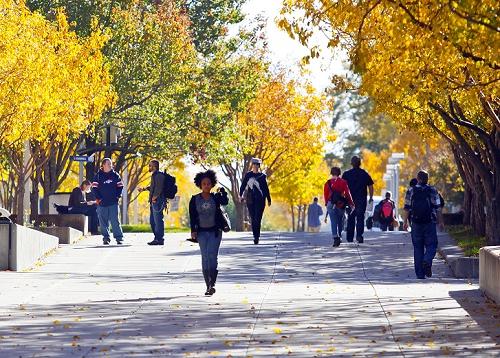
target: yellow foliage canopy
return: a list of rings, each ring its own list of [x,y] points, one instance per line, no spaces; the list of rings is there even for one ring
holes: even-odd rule
[[[25,7],[24,3],[11,0],[0,0],[0,78],[0,145],[5,147],[28,140],[35,140],[41,142],[64,140],[68,135],[81,132],[93,121],[100,117],[105,108],[114,101],[110,85],[110,78],[102,56],[101,49],[107,37],[97,31],[85,39],[79,39],[75,33],[70,30],[64,14],[58,12],[56,24],[48,22],[39,14],[32,13]]]

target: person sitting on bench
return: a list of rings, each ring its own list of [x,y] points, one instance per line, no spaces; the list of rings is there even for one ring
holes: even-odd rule
[[[84,180],[79,187],[74,188],[69,199],[68,206],[53,204],[59,214],[82,214],[89,217],[89,231],[94,235],[98,234],[98,220],[96,210],[96,201],[91,199],[91,182],[88,180]]]

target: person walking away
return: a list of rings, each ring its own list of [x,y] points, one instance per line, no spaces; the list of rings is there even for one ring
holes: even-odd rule
[[[101,168],[95,176],[92,183],[92,191],[96,197],[97,207],[97,212],[99,220],[101,233],[103,237],[103,245],[109,245],[110,239],[109,227],[111,222],[113,236],[119,246],[123,243],[123,233],[119,219],[118,203],[123,191],[123,184],[119,174],[115,172],[110,158],[104,158],[101,163]]]
[[[202,192],[192,197],[189,204],[189,210],[191,233],[191,238],[198,241],[202,259],[202,270],[206,285],[206,290],[205,295],[210,296],[215,293],[215,285],[218,274],[218,255],[222,237],[222,224],[218,218],[220,207],[228,204],[228,199],[227,192],[222,188],[215,194],[211,192],[217,183],[216,173],[210,169],[206,171],[198,173],[194,179],[195,184]]]
[[[346,207],[348,204],[353,211],[355,207],[347,182],[340,177],[342,171],[337,167],[333,167],[331,170],[331,179],[327,180],[324,186],[324,199],[330,221],[334,247],[338,247],[342,241],[341,237],[344,225]]]
[[[265,206],[266,198],[269,207],[271,204],[271,198],[266,175],[260,171],[262,160],[258,158],[252,158],[251,165],[252,163],[252,170],[245,175],[242,182],[239,193],[241,201],[246,203],[250,216],[254,240],[254,244],[258,244],[259,242],[261,231],[261,223]]]
[[[414,266],[416,275],[418,279],[424,279],[427,277],[432,277],[432,263],[436,253],[438,243],[437,234],[437,225],[443,230],[440,198],[436,188],[428,184],[429,176],[426,171],[420,171],[417,175],[417,185],[409,188],[405,196],[404,217],[404,229],[407,230],[409,226],[409,217],[411,212],[411,236],[414,249]]]
[[[370,175],[363,169],[361,169],[361,160],[359,156],[352,156],[351,161],[352,169],[345,172],[342,177],[345,181],[346,180],[354,202],[355,208],[348,216],[346,238],[348,242],[353,242],[355,233],[358,244],[359,243],[364,243],[364,235],[365,218],[365,214],[367,206],[367,189],[368,187],[370,197],[368,202],[373,204],[373,185],[374,183]]]
[[[385,197],[378,205],[380,206],[379,220],[380,224],[380,229],[383,231],[394,231],[394,227],[393,224],[396,219],[395,216],[395,201],[391,200],[392,192],[386,192]]]
[[[160,164],[158,160],[154,159],[149,162],[149,171],[151,174],[151,181],[149,186],[144,188],[138,188],[139,192],[149,191],[150,219],[150,225],[155,238],[147,244],[152,246],[159,245],[164,245],[164,214],[163,212],[166,204],[165,185],[165,174],[160,171]]]
[[[313,202],[308,207],[308,228],[310,232],[318,233],[319,232],[321,227],[320,216],[324,215],[323,214],[323,211],[321,207],[318,203],[318,199],[316,196],[313,200]]]

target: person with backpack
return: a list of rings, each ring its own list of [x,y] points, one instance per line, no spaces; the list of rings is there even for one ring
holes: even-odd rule
[[[199,243],[202,260],[202,270],[206,285],[206,290],[205,295],[210,296],[215,293],[215,285],[218,274],[218,255],[222,237],[222,232],[228,230],[222,216],[222,211],[221,206],[228,205],[228,196],[226,191],[222,188],[215,194],[211,192],[217,183],[216,173],[210,169],[206,171],[198,173],[194,178],[194,182],[197,187],[201,189],[201,194],[193,195],[189,203],[189,210],[191,233],[191,237]]]
[[[333,243],[333,247],[338,247],[342,241],[341,238],[344,225],[346,206],[349,205],[352,211],[356,209],[347,183],[344,179],[340,178],[341,172],[340,167],[331,167],[331,179],[327,180],[324,186],[324,199],[328,215],[330,218]]]
[[[97,210],[100,226],[100,230],[103,237],[103,245],[109,245],[110,241],[109,225],[111,224],[113,235],[118,245],[123,244],[123,233],[119,219],[119,214],[118,203],[123,191],[123,184],[119,174],[114,171],[112,162],[110,158],[104,158],[101,163],[101,168],[95,176],[92,183],[92,191],[96,198]]]
[[[368,187],[370,197],[368,201],[369,203],[373,203],[373,185],[374,183],[371,177],[365,170],[361,168],[361,159],[358,155],[351,158],[351,164],[353,168],[343,173],[342,178],[347,181],[348,186],[352,195],[356,210],[352,210],[348,217],[346,238],[348,242],[353,242],[355,233],[356,230],[356,239],[358,243],[364,243],[364,238],[365,214],[367,206],[367,189]]]
[[[150,186],[143,188],[138,188],[138,192],[149,191],[150,217],[150,224],[154,237],[153,241],[147,243],[149,245],[155,246],[158,245],[164,245],[164,216],[163,211],[165,207],[167,198],[166,199],[165,185],[166,177],[164,173],[160,172],[160,164],[158,160],[154,159],[149,162],[149,171],[151,174],[151,179]]]
[[[424,279],[427,277],[432,277],[432,263],[436,253],[438,243],[437,234],[437,224],[442,230],[443,226],[440,198],[436,188],[428,184],[429,176],[426,171],[420,171],[417,175],[417,179],[418,183],[413,187],[409,188],[405,196],[405,203],[403,215],[404,223],[404,229],[408,231],[409,223],[409,218],[411,214],[411,235],[414,248],[414,266],[416,275],[418,279]]]
[[[378,204],[379,208],[379,217],[380,229],[383,231],[394,231],[393,223],[395,219],[396,221],[395,214],[395,201],[391,200],[392,192],[386,192],[385,198]]]
[[[271,197],[267,182],[267,176],[259,170],[263,161],[258,158],[252,158],[251,162],[252,170],[246,173],[242,181],[239,193],[241,202],[246,202],[251,221],[252,229],[254,240],[254,244],[258,244],[260,239],[261,223],[266,202],[266,198],[268,206],[271,206]]]

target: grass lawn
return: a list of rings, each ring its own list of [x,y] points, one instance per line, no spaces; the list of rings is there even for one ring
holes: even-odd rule
[[[152,232],[151,229],[150,225],[146,224],[138,224],[136,225],[122,225],[123,232],[128,233],[135,233]],[[184,228],[174,227],[176,228],[169,227],[165,227],[165,232],[169,233],[184,232],[188,232],[191,230],[188,228]]]
[[[481,237],[474,234],[471,227],[460,225],[455,225],[453,226],[447,226],[446,230],[452,238],[456,241],[457,245],[463,249],[466,256],[472,256],[476,257],[479,256],[479,249],[486,245],[486,241],[485,237]]]

